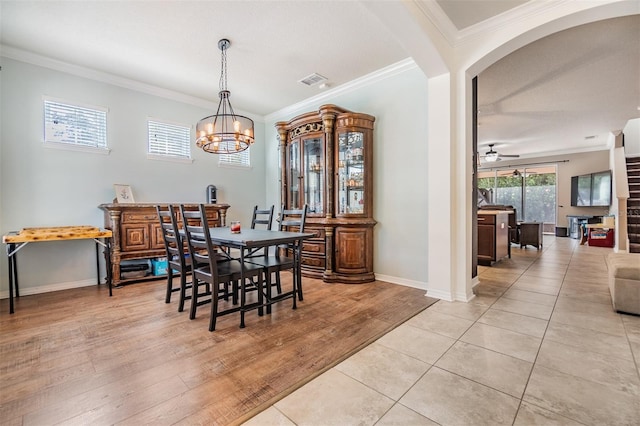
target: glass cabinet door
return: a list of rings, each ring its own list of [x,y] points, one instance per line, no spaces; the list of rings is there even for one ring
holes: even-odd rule
[[[338,153],[338,198],[337,202],[338,208],[337,214],[363,214],[365,203],[364,196],[365,192],[364,189],[365,176],[364,161],[365,157],[364,136],[363,132],[345,132],[338,135],[339,142]]]
[[[312,214],[322,214],[324,211],[324,172],[323,141],[321,138],[303,139],[302,163],[304,168],[303,179],[304,201],[308,206],[308,212]]]
[[[299,147],[300,145],[298,141],[292,141],[288,147],[288,159],[289,167],[287,171],[288,193],[288,208],[295,209],[301,208],[300,201],[300,185],[301,181],[300,164],[300,151]]]

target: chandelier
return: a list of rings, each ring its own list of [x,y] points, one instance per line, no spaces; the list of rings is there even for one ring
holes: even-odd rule
[[[196,125],[196,146],[207,152],[217,154],[230,154],[244,151],[254,143],[254,122],[250,118],[235,114],[229,99],[231,93],[227,89],[227,69],[226,50],[232,45],[228,39],[222,39],[218,42],[218,46],[221,51],[221,69],[219,98],[220,99],[216,114],[201,119]]]

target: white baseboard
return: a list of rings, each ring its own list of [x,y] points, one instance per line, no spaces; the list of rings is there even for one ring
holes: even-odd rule
[[[454,300],[450,292],[447,292],[439,290],[429,289],[426,295],[430,297],[441,299],[441,300],[450,301],[450,302]]]
[[[95,277],[94,279],[88,279],[79,281],[56,283],[41,286],[33,287],[19,288],[20,294],[21,296],[25,296],[44,293],[63,290],[84,287],[93,285],[97,285]],[[0,299],[9,299],[9,293],[8,289],[0,292]]]
[[[472,278],[472,289],[474,289],[480,282],[479,278],[476,274],[476,276]]]
[[[379,274],[375,273],[375,279],[381,281],[389,282],[390,283],[402,285],[414,288],[423,289],[426,291],[427,287],[427,283],[412,280],[408,280],[403,278],[396,277]]]
[[[424,295],[431,297],[449,301],[453,301],[451,293],[438,290],[428,289],[428,283],[419,281],[409,280],[397,277],[390,276],[378,274],[376,272],[375,276],[376,280],[378,280],[406,286],[419,289],[425,290],[426,294]]]
[[[468,294],[465,292],[460,293],[460,292],[456,294],[456,301],[468,302],[475,298],[476,297],[475,293],[471,292],[472,293]]]

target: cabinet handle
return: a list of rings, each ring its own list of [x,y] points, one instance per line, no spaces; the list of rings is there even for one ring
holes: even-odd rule
[[[485,221],[485,218],[479,218],[476,220],[481,221]]]

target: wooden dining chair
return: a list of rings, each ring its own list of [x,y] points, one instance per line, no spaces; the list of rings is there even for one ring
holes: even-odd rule
[[[301,290],[300,277],[295,269],[295,265],[294,252],[297,248],[291,245],[280,245],[266,248],[262,256],[251,257],[248,261],[264,268],[265,284],[265,288],[270,298],[271,287],[275,285],[278,295],[282,293],[281,280],[280,271],[292,270],[294,277],[293,281],[294,291],[297,291],[298,299],[302,300],[303,295]],[[304,232],[305,221],[308,208],[306,203],[302,209],[286,209],[282,206],[280,217],[278,219],[278,230],[285,231]],[[272,283],[271,278],[274,274],[276,283]],[[270,313],[270,304],[267,308],[267,312]]]
[[[256,225],[260,225],[264,226],[264,229],[270,230],[272,226],[273,217],[274,209],[274,204],[269,208],[261,209],[260,210],[257,205],[254,208],[253,212],[251,225],[251,229],[256,229]]]
[[[256,205],[253,210],[251,225],[251,229],[260,229],[271,230],[273,219],[274,207],[272,204],[270,208],[261,209]],[[264,248],[255,248],[248,251],[245,255],[245,257],[249,257],[262,256],[263,254]]]
[[[281,213],[279,223],[279,230],[283,231],[298,232],[303,233],[306,222],[306,216],[308,212],[308,206],[306,203],[302,209],[285,209],[283,204],[281,209]],[[298,298],[301,302],[303,298],[302,284],[300,270],[299,268],[292,271],[296,277],[296,285],[298,294]],[[292,244],[281,248],[287,255],[287,257],[291,256],[300,255],[300,253],[294,253],[295,250],[301,251],[301,247]],[[291,269],[294,267],[292,266],[285,269]],[[299,242],[300,246],[303,242]]]
[[[191,288],[191,282],[187,281],[187,277],[191,272],[191,264],[190,257],[185,256],[186,245],[180,232],[174,208],[171,204],[166,207],[160,205],[156,205],[156,209],[160,223],[160,227],[162,234],[166,253],[167,263],[167,285],[165,302],[170,304],[172,292],[180,292],[178,311],[181,312],[184,310],[184,302],[191,297],[186,295],[187,289]],[[177,271],[180,276],[180,285],[174,288],[174,271]]]
[[[240,329],[245,327],[245,313],[248,308],[246,301],[247,287],[255,282],[257,286],[258,302],[251,304],[250,308],[257,307],[259,315],[263,315],[262,269],[245,261],[244,267],[238,260],[228,258],[217,250],[211,239],[210,232],[205,210],[205,206],[201,204],[198,211],[187,211],[182,204],[180,210],[182,215],[185,233],[193,266],[193,277],[190,319],[195,319],[197,307],[211,302],[211,309],[209,331],[215,331],[217,317],[239,311],[241,316]],[[219,300],[221,296],[228,300],[229,292],[229,286],[231,286],[233,295],[233,307],[223,310],[219,310]],[[240,293],[240,304],[237,306],[238,292]],[[204,290],[199,289],[204,285]],[[244,274],[245,280],[241,279]]]

